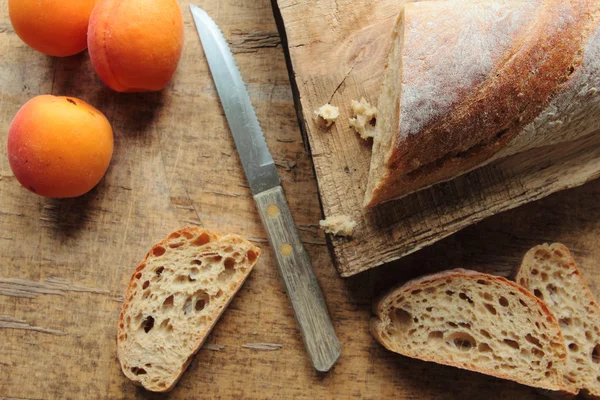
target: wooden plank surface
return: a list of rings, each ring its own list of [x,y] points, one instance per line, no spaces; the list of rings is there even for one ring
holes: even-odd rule
[[[600,295],[597,261],[600,257],[600,182],[594,182],[486,220],[399,262],[343,280],[333,267],[323,234],[315,228],[321,216],[311,162],[299,132],[283,54],[268,0],[196,1],[214,17],[229,38],[279,170],[290,207],[325,294],[343,353],[338,363],[328,375],[316,374],[307,358],[298,328],[234,148],[186,3],[182,2],[187,36],[182,63],[170,87],[158,94],[117,94],[105,88],[93,72],[87,54],[60,60],[46,57],[26,47],[14,33],[7,17],[7,0],[0,0],[0,176],[0,398],[41,399],[244,398],[248,399],[383,398],[432,399],[496,398],[501,399],[543,399],[530,388],[480,375],[399,357],[383,349],[367,332],[371,300],[387,288],[421,274],[461,266],[508,276],[528,248],[545,241],[559,240],[571,247],[596,295]],[[116,326],[123,294],[131,272],[151,245],[172,230],[194,223],[222,232],[239,232],[266,250],[255,269],[173,392],[165,396],[151,395],[124,379],[116,358]],[[66,94],[83,98],[100,108],[113,124],[116,140],[115,156],[108,173],[98,188],[82,198],[58,201],[40,198],[22,189],[9,169],[5,145],[8,126],[19,107],[33,96],[45,93]]]
[[[567,145],[561,144],[533,150],[504,159],[451,181],[369,210],[363,208],[371,155],[371,143],[365,142],[349,127],[348,120],[351,116],[351,101],[364,97],[372,104],[377,105],[383,69],[387,59],[388,39],[396,17],[403,4],[410,0],[306,0],[273,0],[280,22],[280,29],[285,33],[293,77],[292,84],[296,85],[299,110],[309,141],[325,216],[347,215],[359,224],[352,239],[331,238],[337,268],[342,276],[349,276],[410,254],[482,219],[567,188],[581,185],[600,176],[600,135],[593,135]],[[327,102],[340,107],[340,117],[332,127],[326,128],[314,118],[313,112]]]

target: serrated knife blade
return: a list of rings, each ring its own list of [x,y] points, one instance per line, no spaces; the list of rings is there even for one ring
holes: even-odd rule
[[[281,186],[279,176],[268,148],[244,83],[228,44],[220,29],[205,11],[190,3],[192,15],[237,149],[260,215],[269,237],[269,241],[274,252],[279,270],[283,279],[296,316],[305,345],[315,369],[322,372],[328,371],[335,363],[341,354],[341,346],[335,334],[322,292],[313,270],[311,262],[301,242]]]
[[[219,28],[206,12],[197,6],[189,4],[209,65],[224,110],[253,195],[276,186],[280,185],[280,179],[271,155],[268,149],[260,126],[236,63],[230,50],[229,46]]]

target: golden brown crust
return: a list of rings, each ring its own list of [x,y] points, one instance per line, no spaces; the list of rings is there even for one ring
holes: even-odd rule
[[[463,279],[476,281],[481,279],[493,281],[506,285],[526,296],[529,300],[537,305],[543,314],[543,318],[551,325],[551,330],[555,331],[557,339],[561,342],[564,348],[564,341],[558,325],[558,322],[545,303],[521,286],[503,277],[495,276],[477,272],[460,269],[456,269],[418,278],[392,290],[375,301],[373,305],[373,311],[375,316],[371,318],[370,325],[370,330],[374,337],[385,347],[389,350],[411,357],[416,357],[411,354],[404,354],[391,346],[388,342],[388,338],[383,333],[387,323],[380,318],[385,315],[392,301],[404,294],[410,294],[413,290],[424,287],[429,284],[445,280],[449,278],[456,279]],[[514,376],[502,373],[496,370],[481,368],[470,368],[464,365],[458,365],[451,362],[432,358],[422,354],[417,357],[425,361],[434,362],[495,376],[503,379],[514,380]],[[558,384],[555,391],[563,392],[571,396],[575,394],[572,390]],[[563,354],[566,358],[566,347]],[[528,384],[528,382],[521,381],[520,383]]]
[[[403,196],[415,191],[452,178],[479,166],[512,141],[546,108],[550,101],[558,95],[570,77],[580,66],[586,41],[597,25],[598,3],[594,0],[545,0],[528,32],[524,32],[524,41],[516,44],[512,54],[484,83],[467,94],[452,108],[452,112],[431,121],[414,135],[407,135],[402,132],[397,133],[392,152],[386,161],[386,170],[372,192],[367,194],[367,206],[371,206]],[[569,19],[563,15],[565,8],[569,9]]]

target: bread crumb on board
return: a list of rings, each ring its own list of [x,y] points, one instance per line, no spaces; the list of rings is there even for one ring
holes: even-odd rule
[[[350,126],[359,134],[362,139],[366,140],[374,137],[374,130],[373,126],[377,116],[377,108],[370,104],[362,97],[360,101],[352,100],[352,107],[355,117],[349,119]]]
[[[352,236],[355,227],[358,224],[349,217],[345,215],[335,215],[320,221],[320,227],[327,233],[332,234],[336,236]]]
[[[340,114],[339,108],[330,104],[325,104],[315,111],[316,118],[319,118],[325,122],[327,127],[329,127],[336,121]]]

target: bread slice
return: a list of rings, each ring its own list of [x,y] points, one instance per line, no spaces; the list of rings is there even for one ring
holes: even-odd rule
[[[117,353],[123,373],[135,383],[151,391],[166,392],[174,386],[220,317],[255,265],[260,254],[260,249],[237,235],[218,236],[210,231],[194,227],[188,227],[172,233],[154,246],[134,271],[129,284],[119,320],[117,346]]]
[[[583,279],[569,251],[564,245],[557,243],[550,245],[546,244],[535,247],[526,254],[522,263],[515,276],[515,280],[545,302],[558,320],[568,349],[564,377],[565,385],[573,386],[576,390],[580,389],[590,397],[600,398],[600,308]]]
[[[530,386],[556,392],[565,390],[562,381],[562,371],[565,365],[566,349],[557,321],[544,303],[520,286],[501,277],[459,269],[420,278],[410,282],[390,292],[374,304],[375,317],[371,321],[371,330],[376,339],[389,350],[406,356],[457,367],[515,381]]]

